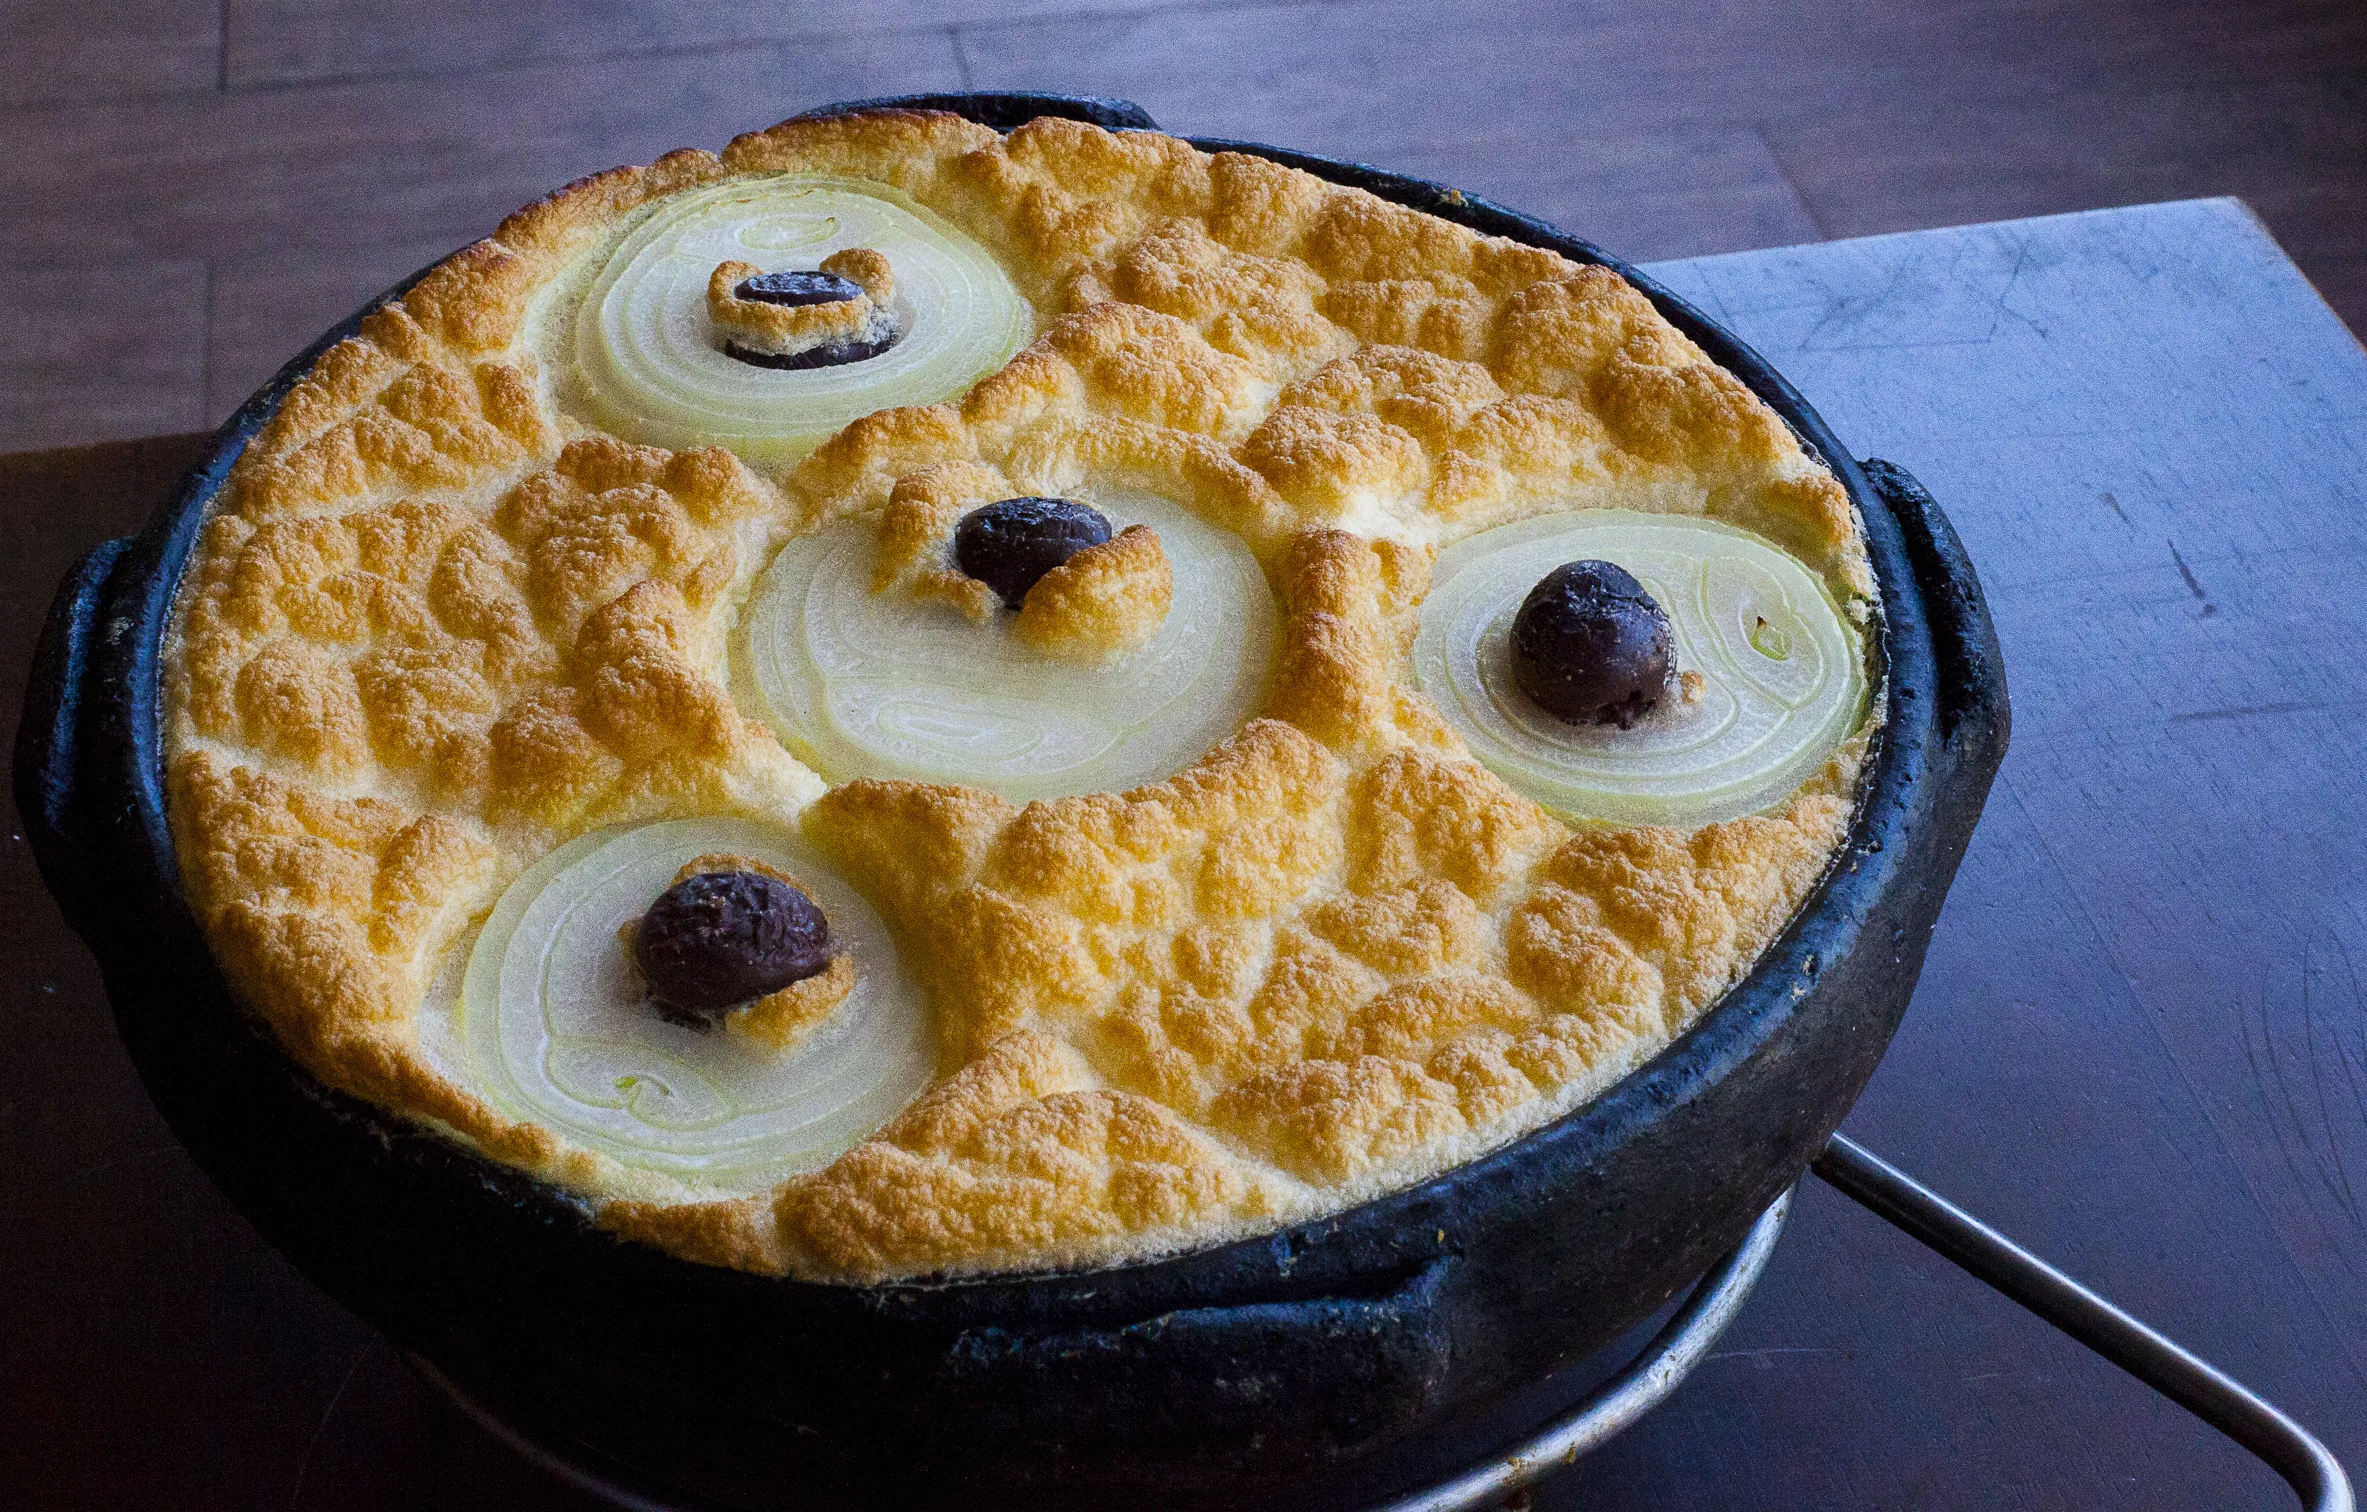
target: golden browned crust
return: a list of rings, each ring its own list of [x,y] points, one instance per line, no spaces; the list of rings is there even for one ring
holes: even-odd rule
[[[792,1047],[818,1026],[851,994],[858,980],[858,967],[853,956],[843,952],[832,957],[822,972],[793,983],[734,1011],[726,1021],[726,1031],[745,1037],[775,1052]]]
[[[1084,550],[1050,571],[1028,590],[1014,627],[1020,637],[1045,654],[1088,665],[1105,663],[1144,644],[1163,624],[1172,603],[1172,571],[1156,534],[1149,526],[1135,524],[1101,545]]]
[[[955,462],[928,467],[899,480],[880,515],[873,588],[876,593],[899,589],[958,608],[976,623],[990,619],[998,604],[998,596],[984,582],[958,570],[952,563],[952,540],[961,517],[974,508],[1008,497],[1008,481],[997,471],[971,463]]]
[[[1845,831],[1863,736],[1776,812],[1692,831],[1569,827],[1480,768],[1410,683],[1406,660],[1436,548],[1493,524],[1581,504],[1712,515],[1796,551],[1863,617],[1873,584],[1845,493],[1784,426],[1614,274],[1463,229],[1255,158],[1046,119],[1004,136],[949,116],[912,112],[797,123],[571,184],[449,260],[319,360],[240,459],[187,575],[169,661],[171,810],[190,893],[229,978],[316,1074],[597,1199],[616,1231],[713,1264],[844,1279],[1088,1263],[1195,1244],[1339,1207],[1487,1150],[1594,1094],[1733,984],[1803,899]],[[623,1167],[500,1114],[439,1070],[420,1044],[420,1002],[509,880],[564,839],[607,824],[723,812],[797,825],[882,909],[933,997],[948,1073],[904,1113],[833,1164],[757,1196],[723,1196]],[[955,520],[976,502],[1097,484],[1150,488],[1243,537],[1265,568],[1283,619],[1265,716],[1163,783],[1018,807],[979,790],[860,780],[829,791],[731,699],[723,640],[754,575],[784,539],[841,517],[877,517],[880,589],[993,607],[943,556]],[[994,248],[1045,320],[1039,339],[957,402],[869,415],[773,477],[719,449],[671,453],[604,436],[562,409],[527,332],[534,298],[653,199],[735,173],[821,171],[888,182]],[[1165,611],[1165,559],[1133,530],[1039,583],[1021,629],[1064,654],[1106,656]],[[848,968],[766,1020],[788,1034],[828,1013],[861,965]]]

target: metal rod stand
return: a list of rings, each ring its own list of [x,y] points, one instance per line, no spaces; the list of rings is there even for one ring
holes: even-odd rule
[[[1831,1186],[2204,1420],[2276,1470],[2312,1512],[2354,1512],[2355,1501],[2347,1476],[2327,1447],[2289,1416],[2218,1369],[1838,1133],[1812,1164],[1812,1170]]]
[[[2347,1475],[2326,1446],[2284,1413],[2225,1374],[1845,1137],[1835,1134],[1810,1167],[1825,1182],[2211,1424],[2274,1469],[2312,1512],[2358,1512]],[[1769,1263],[1793,1200],[1788,1190],[1760,1216],[1739,1246],[1713,1267],[1645,1348],[1618,1375],[1515,1446],[1444,1482],[1372,1507],[1367,1512],[1483,1512],[1503,1505],[1625,1429],[1676,1389],[1731,1323]],[[427,1363],[412,1357],[413,1368],[469,1418],[526,1459],[579,1489],[633,1512],[685,1512],[713,1504],[631,1486],[504,1423]]]

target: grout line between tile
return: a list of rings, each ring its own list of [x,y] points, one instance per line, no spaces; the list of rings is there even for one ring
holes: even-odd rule
[[[958,25],[949,25],[944,29],[953,57],[962,89],[966,91],[975,89],[974,73],[963,38],[963,28]]]
[[[1821,240],[1831,241],[1833,234],[1775,143],[1763,120],[1753,119],[1751,129]]]

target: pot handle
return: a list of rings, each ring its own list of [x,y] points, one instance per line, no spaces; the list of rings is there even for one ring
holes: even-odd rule
[[[77,929],[83,929],[81,905],[92,860],[79,835],[76,788],[77,739],[95,636],[103,633],[98,623],[112,571],[133,542],[127,537],[100,543],[81,558],[60,583],[36,642],[14,753],[13,782],[15,800],[42,877]]]
[[[1956,750],[1969,740],[2003,750],[2010,734],[2011,712],[2001,646],[1975,569],[1950,521],[1927,489],[1903,467],[1884,459],[1867,459],[1857,464],[1900,524],[1912,569],[1923,595],[1940,677],[1938,714],[1941,739]]]
[[[1188,1463],[1210,1442],[1254,1441],[1268,1427],[1277,1403],[1300,1402],[1325,1420],[1357,1422],[1361,1434],[1377,1436],[1420,1422],[1453,1347],[1442,1302],[1456,1259],[1442,1255],[1372,1294],[1182,1308],[1128,1324],[1074,1328],[978,1327],[963,1331],[935,1361],[922,1391],[939,1449],[959,1453],[961,1444],[1005,1442],[1015,1433],[1034,1433],[1047,1456],[1125,1453],[1141,1463]],[[1184,1402],[1160,1383],[1175,1372],[1207,1384]],[[1058,1424],[1058,1442],[1043,1442],[1046,1422]]]
[[[792,120],[812,120],[891,110],[933,110],[949,112],[1000,131],[1008,131],[1037,117],[1048,116],[1084,122],[1112,131],[1158,129],[1151,115],[1138,104],[1121,98],[1024,91],[987,91],[910,94],[835,103],[801,113]]]

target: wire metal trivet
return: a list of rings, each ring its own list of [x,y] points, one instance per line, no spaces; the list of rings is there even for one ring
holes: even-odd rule
[[[2310,1512],[2357,1512],[2349,1479],[2330,1451],[2295,1420],[2230,1377],[1847,1138],[1835,1134],[1810,1167],[1820,1179],[2213,1426],[2277,1471]],[[1446,1481],[1372,1507],[1368,1512],[1482,1512],[1501,1506],[1615,1436],[1675,1391],[1731,1323],[1769,1263],[1794,1199],[1788,1190],[1761,1214],[1739,1245],[1716,1264],[1631,1362],[1588,1396],[1513,1447]],[[625,1470],[537,1441],[504,1421],[425,1360],[406,1355],[415,1371],[477,1426],[555,1478],[626,1512],[733,1512],[721,1504],[676,1490],[639,1484]]]

